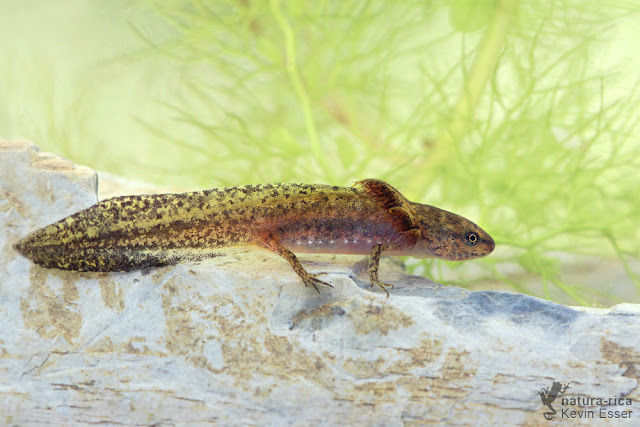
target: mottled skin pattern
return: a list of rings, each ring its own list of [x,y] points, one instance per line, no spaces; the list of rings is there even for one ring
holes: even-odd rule
[[[378,280],[378,267],[381,254],[463,260],[485,256],[495,248],[492,238],[479,227],[465,218],[437,208],[408,201],[395,189],[382,180],[366,179],[349,188],[324,185],[290,184],[269,184],[234,187],[179,194],[124,196],[109,199],[34,232],[14,245],[16,250],[37,264],[45,267],[81,271],[127,271],[219,256],[225,248],[263,248],[277,253],[287,260],[306,285],[330,285],[304,269],[293,252],[304,253],[369,254],[370,258],[370,279],[388,294],[387,287],[393,287]]]

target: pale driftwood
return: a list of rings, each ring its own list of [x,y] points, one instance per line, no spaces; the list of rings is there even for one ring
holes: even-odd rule
[[[623,304],[604,310],[574,309],[524,295],[498,291],[471,292],[391,272],[383,265],[381,276],[397,285],[390,298],[368,287],[365,278],[354,273],[352,257],[305,258],[310,271],[327,271],[335,288],[316,291],[304,287],[283,259],[264,253],[124,274],[93,274],[45,270],[14,253],[11,245],[29,232],[96,202],[96,177],[92,171],[40,152],[31,143],[0,140],[0,424],[87,423],[162,425],[218,422],[222,424],[396,424],[436,421],[451,424],[544,424],[540,390],[557,381],[571,385],[553,404],[559,418],[564,410],[600,410],[600,404],[561,406],[561,397],[630,398],[607,410],[632,411],[630,424],[639,418],[640,311],[637,305]],[[575,419],[579,424],[592,425],[594,419]]]

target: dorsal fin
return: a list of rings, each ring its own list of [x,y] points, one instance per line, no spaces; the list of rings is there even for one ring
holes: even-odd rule
[[[356,183],[355,186],[361,188],[378,202],[382,208],[387,210],[390,217],[398,227],[400,231],[406,231],[419,229],[419,223],[416,217],[416,213],[407,200],[402,194],[390,185],[383,181],[375,179],[365,179]]]

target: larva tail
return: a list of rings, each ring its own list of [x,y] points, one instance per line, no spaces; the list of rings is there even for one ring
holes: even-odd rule
[[[189,220],[175,221],[176,215],[159,215],[158,211],[167,210],[166,195],[149,196],[123,196],[106,200],[35,231],[14,245],[15,250],[35,263],[44,267],[80,271],[100,271],[104,272],[127,271],[175,264],[179,262],[203,258],[194,249],[162,244],[162,237],[155,234],[159,229],[183,226]]]
[[[13,246],[15,250],[36,264],[47,268],[91,272],[123,272],[141,269],[175,264],[182,261],[182,257],[170,251],[128,250],[110,248],[72,247],[61,245],[34,245],[29,242],[29,236]]]

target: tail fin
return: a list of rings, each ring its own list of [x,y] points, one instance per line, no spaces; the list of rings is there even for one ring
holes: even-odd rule
[[[175,264],[186,259],[194,261],[206,256],[186,256],[171,250],[152,251],[148,250],[134,250],[119,248],[91,248],[73,247],[62,245],[35,245],[30,242],[30,236],[13,245],[15,250],[36,264],[47,268],[91,272],[123,272],[141,269]]]

